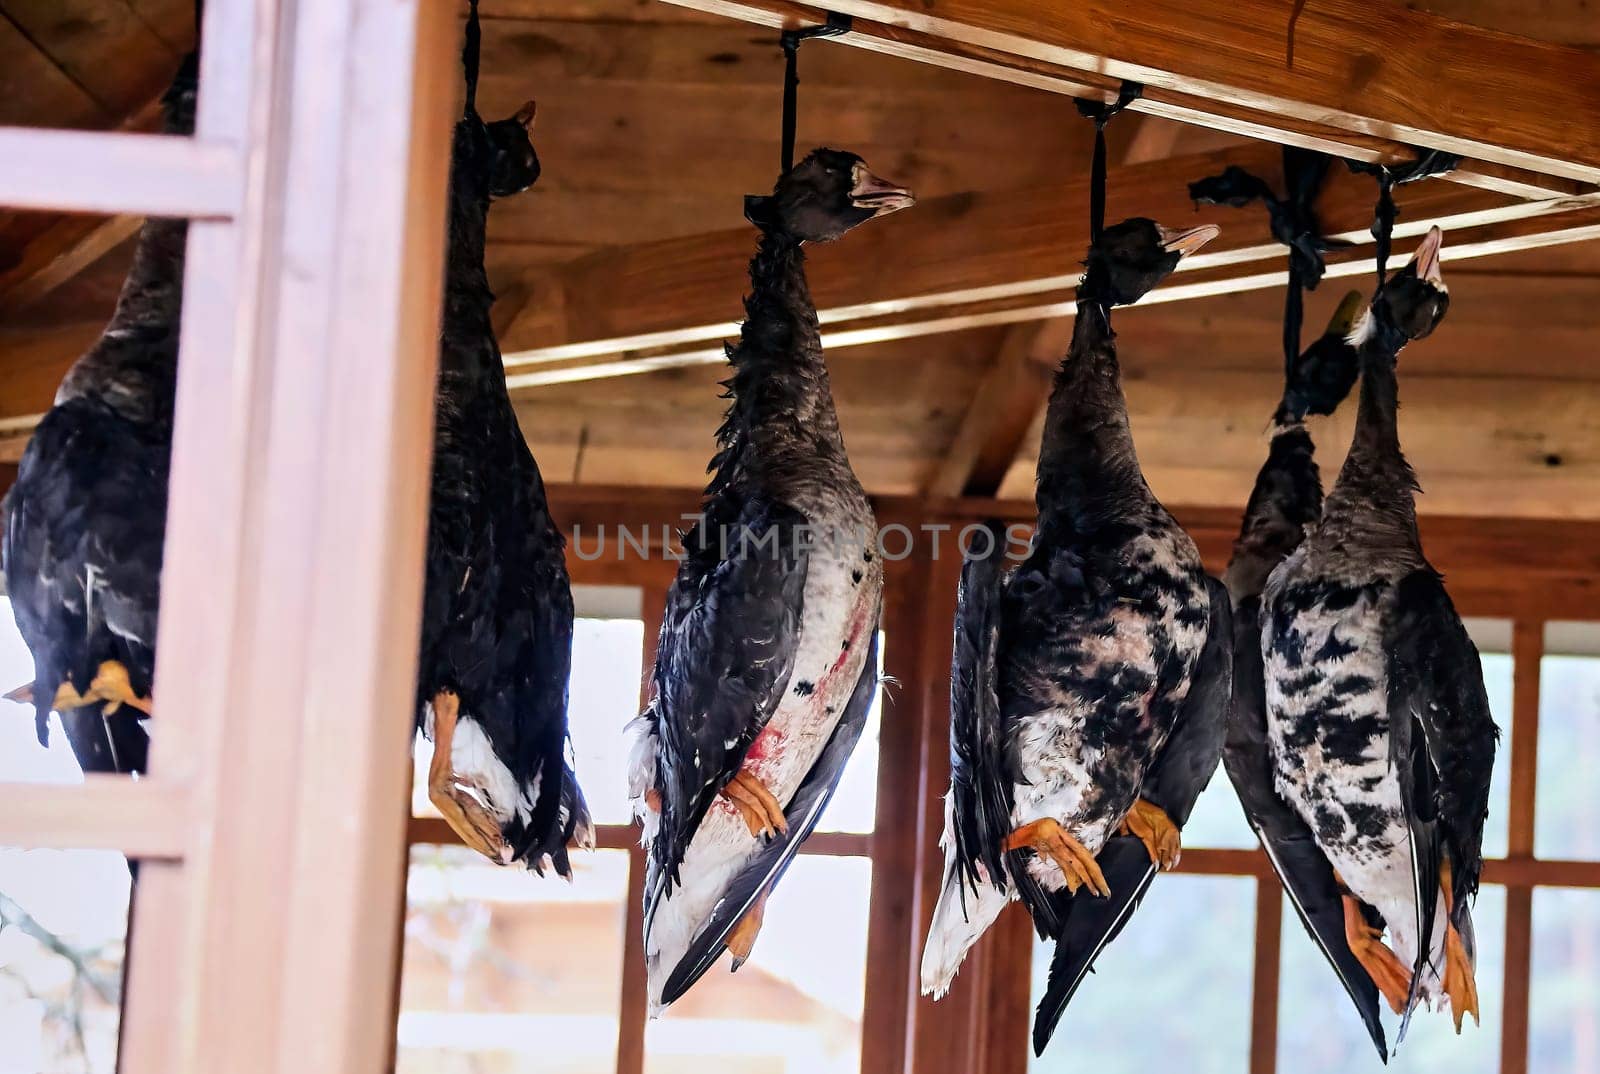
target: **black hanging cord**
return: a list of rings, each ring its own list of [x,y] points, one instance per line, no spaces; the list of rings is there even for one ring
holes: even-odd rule
[[[478,0],[470,0],[469,15],[466,26],[463,54],[466,87],[464,111],[464,115],[470,117],[476,115],[476,92],[479,76],[481,41],[481,31],[478,12]]]
[[[797,120],[797,93],[799,81],[797,68],[798,50],[802,40],[818,37],[838,36],[850,31],[853,22],[850,16],[829,11],[827,23],[821,25],[782,31],[779,41],[785,56],[785,73],[781,141],[781,158],[782,174],[787,174],[793,167]]]
[[[1393,228],[1399,214],[1392,194],[1395,186],[1455,170],[1462,161],[1461,156],[1437,150],[1416,149],[1416,159],[1399,165],[1345,161],[1351,172],[1374,175],[1379,185],[1379,196],[1371,231],[1376,242],[1376,266],[1377,286],[1381,289],[1386,279],[1386,268],[1392,245]]]
[[[1107,152],[1105,128],[1109,121],[1142,95],[1144,87],[1137,82],[1123,81],[1116,101],[1108,103],[1096,100],[1075,99],[1075,103],[1080,114],[1094,123],[1096,130],[1091,176],[1090,201],[1090,228],[1091,242],[1098,242],[1104,229],[1106,204]]]
[[[1190,196],[1196,203],[1223,205],[1238,208],[1259,200],[1268,208],[1272,237],[1289,249],[1289,280],[1285,297],[1282,340],[1286,373],[1292,373],[1300,354],[1305,290],[1315,290],[1325,273],[1324,253],[1339,244],[1321,237],[1314,203],[1333,158],[1322,153],[1285,146],[1282,159],[1287,192],[1281,199],[1264,180],[1234,165],[1223,173],[1189,184]]]

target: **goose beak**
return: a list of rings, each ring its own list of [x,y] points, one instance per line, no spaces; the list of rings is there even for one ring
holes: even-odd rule
[[[850,194],[852,204],[856,207],[870,210],[877,216],[885,215],[913,205],[915,198],[909,190],[881,179],[868,171],[864,164],[858,162],[854,167],[852,176],[853,184]]]
[[[1181,257],[1191,255],[1219,236],[1221,230],[1215,225],[1204,225],[1183,231],[1174,231],[1158,226],[1162,246],[1168,252],[1177,252]]]
[[[1428,233],[1419,247],[1413,259],[1418,277],[1437,287],[1443,287],[1440,254],[1442,246],[1443,231],[1435,225]]]

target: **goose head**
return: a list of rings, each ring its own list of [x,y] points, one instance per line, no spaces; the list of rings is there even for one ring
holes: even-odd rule
[[[1085,294],[1109,305],[1127,305],[1138,301],[1174,270],[1181,259],[1197,251],[1221,233],[1215,225],[1207,225],[1180,231],[1168,229],[1147,218],[1135,217],[1105,229],[1097,242],[1091,245],[1086,263]]]
[[[490,173],[490,196],[497,198],[515,195],[534,185],[541,173],[539,159],[531,141],[531,131],[536,113],[536,103],[530,99],[512,117],[485,124],[493,155]]]
[[[825,242],[835,240],[862,222],[906,208],[914,203],[912,192],[875,176],[860,157],[845,151],[817,148],[778,180],[771,195],[746,197],[746,217],[763,231],[783,233],[803,242]]]
[[[1372,304],[1370,316],[1408,341],[1422,339],[1429,335],[1445,317],[1449,307],[1449,293],[1442,276],[1440,255],[1443,237],[1442,230],[1435,226],[1429,231],[1411,260],[1402,270],[1389,278]]]
[[[1302,414],[1331,415],[1346,397],[1356,381],[1359,370],[1359,354],[1348,338],[1365,305],[1363,293],[1353,290],[1344,297],[1321,336],[1301,353],[1291,370],[1284,405]]]

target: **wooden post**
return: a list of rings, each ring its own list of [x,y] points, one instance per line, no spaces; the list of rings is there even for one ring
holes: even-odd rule
[[[1279,880],[1269,871],[1268,875],[1257,878],[1256,920],[1253,959],[1250,1047],[1250,1074],[1276,1074],[1277,1033],[1282,924],[1282,891]]]
[[[1544,628],[1542,620],[1518,620],[1513,624],[1513,722],[1510,743],[1510,781],[1508,825],[1508,861],[1533,863],[1540,689]],[[1501,1036],[1501,1074],[1526,1074],[1528,1067],[1529,1015],[1532,931],[1532,884],[1507,886],[1503,1006]]]
[[[628,849],[629,861],[619,1003],[615,1074],[643,1074],[645,1031],[648,1005],[648,985],[645,972],[644,929],[644,884],[646,869],[646,855],[637,838],[632,838]],[[642,594],[643,646],[640,674],[640,706],[648,702],[670,576],[665,576],[660,583],[646,586]],[[637,833],[630,827],[630,837]]]
[[[404,855],[403,786],[410,733],[442,265],[448,110],[455,96],[454,7],[419,0],[220,0],[209,7],[197,138],[244,146],[238,219],[192,229],[175,437],[159,665],[163,734],[154,745],[153,777],[191,783],[199,828],[183,867],[146,871],[136,914],[125,1060],[131,1072],[378,1070],[393,1030],[384,1002],[396,952],[394,883]]]

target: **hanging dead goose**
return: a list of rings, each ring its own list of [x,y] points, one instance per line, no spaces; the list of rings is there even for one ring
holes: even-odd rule
[[[729,348],[731,405],[720,431],[701,520],[685,537],[686,558],[668,595],[649,707],[629,728],[634,737],[631,783],[650,852],[646,887],[645,944],[651,1009],[656,1012],[682,995],[728,947],[738,968],[755,941],[766,896],[815,825],[860,734],[876,686],[876,635],[881,605],[882,569],[870,506],[845,454],[805,274],[802,243],[836,240],[861,223],[911,205],[910,192],[880,180],[854,154],[819,148],[779,179],[771,196],[747,198],[746,215],[761,231],[740,340]]]
[[[493,300],[484,266],[487,217],[492,201],[528,190],[541,174],[531,137],[533,102],[508,119],[486,124],[468,98],[467,112],[455,126],[451,167],[449,225],[418,685],[418,723],[435,741],[428,781],[430,798],[465,843],[500,865],[516,862],[570,876],[567,846],[593,843],[589,813],[567,758],[567,706],[574,611],[560,531],[551,516],[538,466],[529,451],[506,388],[504,367],[490,317]]]
[[[1396,358],[1403,345],[1432,333],[1449,306],[1440,268],[1441,232],[1430,231],[1411,263],[1383,286],[1351,336],[1360,351],[1361,387],[1357,425],[1351,449],[1316,527],[1270,576],[1262,598],[1266,731],[1278,793],[1312,833],[1340,886],[1345,944],[1392,1009],[1408,1018],[1417,1001],[1449,1001],[1458,1031],[1465,1014],[1478,1016],[1471,906],[1482,866],[1481,843],[1497,732],[1490,715],[1477,652],[1419,542],[1414,506],[1415,476],[1399,448]]]
[[[15,483],[5,500],[4,566],[14,617],[35,662],[35,680],[6,696],[34,704],[39,742],[47,744],[49,714],[58,710],[74,753],[84,772],[144,773],[149,741],[143,722],[153,711],[152,693],[188,221],[177,218],[149,218],[141,226],[133,261],[110,322],[95,345],[72,366],[23,454]],[[163,127],[171,135],[193,134],[199,57],[189,56],[162,99]]]
[[[1107,306],[1135,302],[1216,233],[1214,226],[1176,234],[1138,218],[1107,230],[1091,247],[1070,350],[1055,377],[1038,468],[1038,523],[1033,549],[1012,575],[1002,577],[998,553],[970,561],[964,571],[952,680],[952,790],[947,806],[945,879],[921,963],[923,992],[943,994],[968,950],[1012,896],[1022,898],[1042,935],[1057,940],[1048,986],[1034,1025],[1034,1049],[1042,1052],[1064,1008],[1101,949],[1124,923],[1157,870],[1177,862],[1181,827],[1220,759],[1231,673],[1229,605],[1220,583],[1206,576],[1193,542],[1149,490],[1141,473],[1130,430]]]
[[[1286,377],[1283,395],[1273,419],[1270,449],[1249,501],[1225,578],[1233,603],[1235,638],[1233,703],[1223,763],[1248,818],[1303,923],[1349,993],[1381,1057],[1388,1057],[1376,989],[1346,941],[1342,899],[1334,875],[1309,826],[1277,793],[1273,761],[1268,742],[1262,643],[1261,593],[1272,570],[1285,560],[1322,516],[1323,489],[1305,416],[1333,414],[1357,379],[1359,358],[1356,348],[1347,338],[1363,305],[1360,292],[1349,293],[1323,335],[1301,355]]]

